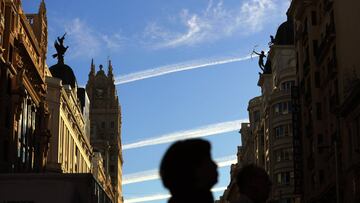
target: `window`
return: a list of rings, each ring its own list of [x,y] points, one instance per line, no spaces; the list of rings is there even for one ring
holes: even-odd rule
[[[316,11],[312,11],[311,14],[312,25],[315,26],[313,25],[317,25],[317,16]]]
[[[320,88],[321,83],[320,74],[318,71],[316,72],[315,73],[315,86],[316,88]]]
[[[281,90],[287,91],[291,91],[291,87],[295,86],[295,81],[285,81],[287,82],[283,82],[281,85]]]
[[[289,136],[291,132],[292,128],[291,130],[291,125],[282,125],[275,127],[274,130],[275,137],[276,139],[281,138],[287,136]]]
[[[322,118],[322,111],[321,107],[322,109],[321,104],[319,101],[317,104],[316,102],[316,115],[318,120],[321,120]]]
[[[8,62],[12,63],[13,61],[13,47],[14,46],[10,45],[9,50]]]
[[[276,115],[283,114],[287,114],[291,112],[291,107],[292,105],[290,101],[286,102],[282,102],[278,103],[273,106],[274,114]]]
[[[313,40],[313,53],[315,57],[317,56],[318,48],[318,41],[317,40]]]
[[[291,174],[292,173],[294,172],[280,172],[282,173],[277,173],[276,176],[276,180],[277,184],[282,185],[286,185],[290,184]]]
[[[293,159],[292,156],[292,149],[290,148],[283,148],[285,149],[280,149],[275,151],[275,160],[278,162],[284,161],[288,161]]]

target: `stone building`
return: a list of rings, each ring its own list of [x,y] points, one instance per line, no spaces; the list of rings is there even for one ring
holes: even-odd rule
[[[95,73],[95,65],[92,60],[88,83],[85,87],[90,99],[90,118],[91,124],[90,135],[91,143],[95,152],[100,152],[102,156],[106,173],[110,174],[112,184],[115,191],[116,197],[118,203],[122,202],[122,190],[121,186],[122,180],[122,166],[123,162],[121,144],[121,111],[115,85],[114,83],[113,68],[110,60],[109,60],[107,75],[100,64],[100,70]]]
[[[249,119],[250,123],[243,123],[240,130],[242,141],[242,145],[239,149],[238,156],[238,167],[234,173],[244,165],[249,164],[255,164],[265,169],[268,173],[273,183],[273,185],[270,197],[271,201],[282,203],[292,203],[300,201],[300,195],[295,194],[294,166],[295,166],[293,157],[294,151],[294,142],[292,128],[293,124],[292,103],[292,90],[296,83],[296,54],[293,42],[293,25],[290,19],[279,26],[275,37],[267,57],[264,73],[260,74],[258,84],[261,88],[261,95],[250,100],[248,105]],[[231,182],[220,202],[227,202],[236,197],[237,190],[234,178],[236,175],[232,174]]]
[[[100,152],[94,152],[92,159],[92,173],[95,178],[104,189],[104,190],[109,197],[111,197],[112,200],[115,200],[115,195],[116,197],[115,191],[115,187],[114,189],[111,183],[111,178],[109,174],[105,171],[104,165],[104,161]]]
[[[268,60],[271,65],[271,73],[261,75],[258,84],[262,89],[262,94],[263,100],[261,116],[261,123],[264,135],[264,167],[268,172],[273,182],[271,195],[271,199],[278,202],[285,203],[300,202],[300,196],[294,193],[295,190],[294,185],[294,159],[293,114],[292,90],[296,83],[296,54],[293,43],[293,22],[289,19],[279,26],[273,44],[270,49]]]
[[[359,202],[360,198],[360,117],[360,82],[360,69],[357,55],[360,44],[360,28],[359,24],[360,14],[360,2],[347,0],[315,0],[309,1],[293,0],[287,14],[294,20],[295,42],[298,62],[297,67],[297,75],[299,83],[299,100],[301,119],[301,131],[297,132],[302,136],[303,179],[301,180],[304,202]]]
[[[244,147],[255,155],[243,155],[251,158],[248,162],[253,160],[253,163],[262,167],[267,171],[273,183],[270,199],[275,202],[290,203],[300,201],[299,196],[294,195],[294,182],[293,137],[292,128],[293,124],[292,107],[292,89],[296,84],[296,55],[293,43],[293,25],[290,19],[279,26],[275,37],[270,49],[264,73],[260,75],[258,84],[261,88],[261,96],[255,98],[250,101],[248,107],[251,133],[241,133],[245,139]],[[250,139],[249,134],[252,142],[246,141]],[[246,144],[250,144],[249,148]]]
[[[46,92],[46,87],[45,80],[47,69],[46,65],[47,43],[47,23],[45,3],[42,0],[37,14],[25,14],[22,9],[20,0],[0,0],[0,110],[0,172],[37,172],[45,169],[50,134],[48,128],[49,114],[45,100]]]
[[[265,158],[264,151],[264,132],[261,120],[263,112],[262,110],[263,100],[263,96],[259,96],[250,100],[248,107],[250,126],[241,126],[245,128],[240,130],[241,136],[244,143],[243,148],[244,148],[243,159],[247,164],[254,163],[260,166],[264,167]]]
[[[62,80],[65,74],[63,75],[57,75],[53,77],[47,77],[46,80],[48,87],[47,101],[49,105],[49,110],[51,114],[50,131],[52,135],[50,139],[50,148],[48,158],[47,171],[51,171],[65,173],[90,173],[91,169],[91,163],[92,149],[89,138],[86,134],[85,118],[82,113],[81,109],[81,105],[77,97],[76,86],[72,87],[71,84],[62,84],[67,80]],[[54,72],[54,68],[62,68],[59,66],[55,67],[51,67],[49,71]],[[66,69],[62,71],[65,73]]]
[[[238,188],[236,182],[236,175],[238,170],[243,166],[252,163],[254,163],[254,157],[255,155],[254,150],[254,146],[253,137],[251,133],[250,127],[250,123],[242,123],[241,125],[241,129],[239,133],[241,133],[241,140],[242,146],[238,146],[237,159],[237,163],[231,165],[230,176],[230,182],[220,199],[215,202],[219,203],[236,202],[239,196],[238,195]]]

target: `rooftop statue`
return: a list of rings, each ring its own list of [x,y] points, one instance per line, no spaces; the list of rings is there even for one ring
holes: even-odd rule
[[[61,37],[57,37],[57,41],[54,42],[55,50],[56,48],[57,53],[53,55],[53,58],[58,58],[58,63],[62,63],[63,65],[64,61],[64,55],[68,48],[68,45],[66,48],[63,43],[66,35],[66,33],[60,38]]]
[[[259,56],[259,59],[258,64],[261,70],[264,72],[265,65],[264,64],[264,59],[266,56],[264,52],[265,51],[261,51],[261,53],[259,53],[254,50],[253,50],[252,54],[253,53]]]

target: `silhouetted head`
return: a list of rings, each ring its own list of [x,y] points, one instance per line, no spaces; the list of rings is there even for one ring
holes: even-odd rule
[[[261,51],[261,54],[264,54],[264,51]]]
[[[268,175],[264,169],[255,165],[251,164],[252,165],[247,165],[240,169],[238,173],[236,178],[237,184],[240,194],[244,194],[250,198],[255,203],[261,203],[266,202],[269,196],[271,190],[271,186],[272,184],[270,179]]]
[[[211,158],[210,151],[211,147],[209,142],[201,139],[188,139],[190,140],[179,141],[170,146],[170,147],[166,152],[161,162],[160,169],[160,173],[162,180],[164,186],[169,189],[171,194],[184,194],[198,191],[203,192],[210,191],[217,181],[217,166]]]

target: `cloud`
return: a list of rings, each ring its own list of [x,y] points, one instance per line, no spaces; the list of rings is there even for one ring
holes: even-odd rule
[[[93,57],[97,55],[102,52],[119,50],[124,44],[125,38],[119,33],[103,33],[96,31],[89,25],[84,21],[79,18],[75,18],[70,20],[64,20],[60,22],[67,34],[67,39],[69,40],[65,43],[70,46],[69,50],[71,53],[69,56],[73,58],[84,57],[89,57],[87,58]]]
[[[193,61],[186,62],[182,63],[163,66],[143,71],[132,73],[125,75],[121,76],[117,76],[115,79],[115,84],[117,85],[131,82],[145,79],[149,78],[156,77],[172,73],[183,71],[195,69],[209,67],[217,65],[237,62],[244,61],[250,59],[251,57],[249,54],[248,56],[236,57],[232,57],[212,59],[208,59]]]
[[[182,46],[190,46],[205,42],[213,41],[224,37],[231,36],[235,34],[240,35],[247,35],[261,31],[266,23],[274,22],[279,19],[279,13],[285,13],[289,5],[289,1],[279,0],[245,0],[241,5],[228,8],[224,5],[224,0],[218,0],[216,1],[210,0],[206,8],[202,11],[198,13],[192,13],[188,10],[184,9],[178,14],[177,21],[181,26],[177,25],[177,27],[183,27],[183,31],[175,31],[167,29],[154,22],[149,23],[144,32],[144,36],[153,41],[153,48],[168,48]]]
[[[77,18],[74,19],[64,23],[65,30],[67,33],[67,37],[69,38],[69,42],[66,43],[71,45],[71,56],[75,58],[77,57],[84,56],[90,57],[96,55],[101,47],[101,43],[96,34],[86,23]]]
[[[209,125],[189,130],[185,130],[172,133],[163,135],[158,137],[151,138],[128,144],[124,144],[121,149],[125,150],[139,148],[161,144],[172,142],[184,139],[204,137],[228,132],[236,131],[240,129],[241,127],[241,123],[248,122],[248,119],[240,119],[242,120],[237,120],[219,123]]]
[[[170,198],[172,196],[169,194],[154,194],[156,195],[152,195],[143,197],[138,197],[129,199],[125,199],[124,202],[125,203],[135,203],[144,202],[160,200],[165,200]],[[223,191],[228,188],[226,187],[216,187],[218,188],[214,188],[210,191],[215,192],[219,192]]]
[[[153,170],[144,171],[140,172],[126,175],[124,175],[122,183],[124,185],[141,182],[160,179],[159,172],[159,171],[155,169]],[[233,164],[237,163],[237,157],[234,155],[231,156],[223,157],[215,160],[219,168],[229,166]]]

